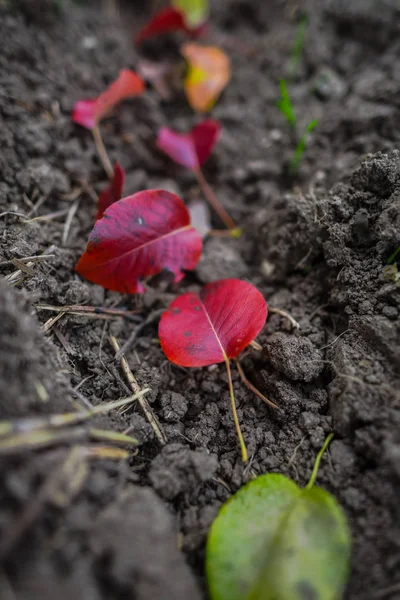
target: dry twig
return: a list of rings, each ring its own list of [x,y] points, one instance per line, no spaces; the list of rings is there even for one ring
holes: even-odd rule
[[[166,437],[160,426],[156,417],[153,413],[151,407],[143,396],[137,398],[140,405],[146,418],[152,427],[157,438],[161,445],[165,445],[167,441]],[[140,388],[132,372],[124,355],[122,354],[121,359],[121,366],[128,382],[133,392],[138,393]],[[119,344],[114,336],[110,336],[110,342],[117,355],[120,351]]]

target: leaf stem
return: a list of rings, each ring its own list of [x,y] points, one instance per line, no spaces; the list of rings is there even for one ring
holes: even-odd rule
[[[114,170],[111,162],[109,158],[101,136],[100,130],[97,124],[92,130],[92,132],[97,152],[104,169],[106,173],[110,180],[113,178]]]
[[[215,195],[213,191],[207,182],[202,171],[199,166],[194,172],[198,182],[207,200],[217,213],[221,220],[231,232],[232,237],[239,237],[240,233],[240,229],[238,228],[233,220],[225,209],[218,200]]]
[[[244,441],[239,422],[236,410],[235,399],[234,395],[232,379],[230,366],[230,362],[229,358],[225,355],[225,362],[227,370],[230,396],[233,416],[234,421],[241,449],[242,460],[245,464],[248,460],[248,455],[246,446]]]
[[[310,479],[305,488],[306,489],[310,489],[314,486],[318,473],[319,466],[323,455],[332,439],[334,437],[334,433],[330,433],[327,437],[321,449],[318,453],[314,464],[312,473]]]
[[[265,396],[248,380],[240,363],[238,359],[235,359],[236,366],[238,370],[240,376],[243,382],[249,390],[253,392],[256,396],[262,400],[267,404],[273,408],[278,409],[280,408]]]
[[[281,309],[268,307],[270,308],[268,308],[269,313],[272,313],[280,315],[282,317],[287,319],[295,329],[300,329],[300,324],[286,311]]]

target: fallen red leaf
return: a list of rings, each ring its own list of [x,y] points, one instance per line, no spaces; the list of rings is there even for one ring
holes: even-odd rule
[[[264,326],[267,316],[267,305],[261,293],[252,284],[236,279],[224,279],[206,285],[199,294],[188,292],[176,298],[162,315],[159,326],[159,336],[162,349],[170,361],[181,366],[190,367],[199,367],[222,362],[239,355],[259,333]]]
[[[151,19],[141,30],[137,36],[135,42],[136,44],[140,44],[145,40],[160,34],[167,33],[173,31],[182,31],[194,37],[198,37],[204,32],[205,24],[192,28],[186,22],[184,13],[182,11],[172,7],[167,7],[157,12]]]
[[[112,204],[105,212],[102,218],[97,221],[90,235],[86,250],[75,267],[76,271],[85,278],[108,289],[125,293],[141,293],[145,291],[141,280],[157,274],[166,269],[173,273],[175,283],[184,277],[183,269],[189,270],[194,269],[201,255],[202,241],[200,234],[191,226],[189,212],[181,199],[174,194],[163,190],[149,190],[137,193]]]
[[[114,106],[125,99],[142,94],[145,88],[143,80],[133,71],[126,69],[121,70],[118,78],[101,94],[95,99],[79,101],[75,103],[72,116],[72,120],[76,123],[89,129],[93,129],[104,117],[108,115]]]
[[[191,132],[184,134],[178,133],[167,127],[162,127],[159,131],[157,139],[157,147],[170,157],[175,162],[190,169],[195,171],[199,169],[207,159],[211,152],[220,135],[221,129],[219,122],[211,119],[207,119],[192,128]]]
[[[106,209],[114,203],[118,201],[122,198],[124,182],[125,182],[125,172],[123,168],[117,162],[114,167],[114,175],[111,181],[107,187],[100,195],[98,201],[98,210],[96,216],[96,220],[100,219],[103,215]]]

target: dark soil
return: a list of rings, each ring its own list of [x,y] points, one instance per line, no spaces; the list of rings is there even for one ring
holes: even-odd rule
[[[304,486],[322,442],[331,430],[337,434],[321,464],[318,483],[335,494],[346,511],[353,534],[352,572],[346,599],[400,598],[400,420],[399,279],[384,266],[400,242],[400,15],[397,0],[219,1],[213,11],[208,40],[225,48],[232,58],[233,79],[211,114],[223,124],[223,135],[205,170],[210,184],[245,233],[239,240],[207,240],[199,267],[181,283],[179,290],[196,289],[203,283],[230,276],[245,278],[260,288],[270,306],[288,310],[302,327],[294,333],[287,321],[272,313],[259,339],[264,351],[244,357],[245,374],[281,409],[271,410],[234,379],[239,415],[251,459],[246,467],[241,462],[228,399],[227,375],[223,366],[185,370],[169,364],[157,343],[157,318],[142,328],[127,358],[141,387],[151,386],[149,400],[169,443],[162,449],[138,407],[96,419],[92,426],[136,435],[144,444],[128,461],[83,459],[79,452],[91,444],[72,439],[46,449],[9,455],[0,461],[0,598],[9,600],[54,599],[206,599],[203,564],[205,537],[221,503],[254,475],[280,471]],[[20,1],[0,3],[0,269],[6,277],[19,267],[4,261],[47,253],[53,256],[34,264],[22,280],[0,284],[0,419],[73,411],[84,402],[98,405],[130,394],[108,338],[111,332],[121,345],[150,314],[166,306],[177,290],[152,284],[141,300],[111,293],[80,279],[72,270],[84,248],[97,208],[87,189],[101,190],[106,182],[90,134],[70,121],[73,102],[99,93],[123,67],[135,67],[137,59],[130,34],[147,16],[137,3],[124,2],[122,20],[100,9],[99,2]],[[126,194],[155,186],[176,190],[185,199],[200,194],[191,175],[156,152],[153,140],[160,124],[187,129],[197,120],[181,96],[166,104],[150,89],[144,97],[125,104],[101,127],[109,154],[127,170]],[[312,118],[319,118],[296,179],[287,174],[294,145],[285,122],[276,107],[279,78],[286,74],[301,9],[310,16],[304,52],[291,88],[301,132]],[[41,325],[57,314],[38,309],[38,305],[85,304],[126,309],[142,308],[135,320],[62,316],[43,337]],[[25,224],[15,213],[37,217],[64,210],[61,215]],[[173,44],[156,43],[149,51],[177,52]]]

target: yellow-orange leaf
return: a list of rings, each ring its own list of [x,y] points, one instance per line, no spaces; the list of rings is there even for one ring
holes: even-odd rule
[[[206,112],[210,110],[230,80],[231,74],[230,62],[228,57],[222,50],[217,47],[211,46],[203,46],[193,42],[184,44],[181,50],[183,55],[189,63],[189,69],[185,81],[185,92],[189,103],[193,109],[199,112]]]

